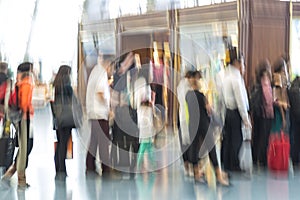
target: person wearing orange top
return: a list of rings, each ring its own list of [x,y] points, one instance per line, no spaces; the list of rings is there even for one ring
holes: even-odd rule
[[[19,109],[22,116],[19,121],[15,121],[14,124],[16,126],[17,134],[17,142],[19,147],[15,161],[9,168],[2,178],[4,180],[9,180],[17,170],[18,178],[18,187],[22,189],[29,187],[29,186],[26,182],[26,178],[25,171],[27,167],[28,163],[28,157],[32,149],[33,145],[33,129],[32,122],[34,111],[33,107],[31,103],[32,97],[32,93],[34,86],[34,82],[32,74],[33,64],[29,62],[24,62],[18,66],[17,77],[17,81],[15,86],[15,90],[10,100],[11,105],[10,106],[14,105],[18,109]]]

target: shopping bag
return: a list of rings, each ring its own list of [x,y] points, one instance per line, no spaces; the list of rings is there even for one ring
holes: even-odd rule
[[[277,171],[288,171],[289,163],[289,157],[290,147],[289,138],[283,131],[279,134],[271,134],[269,138],[269,144],[267,154],[268,167],[270,170]]]
[[[242,132],[243,140],[251,140],[252,136],[252,128],[250,127],[245,126],[243,122],[242,125]]]
[[[251,173],[253,168],[252,153],[251,149],[251,145],[250,141],[246,141],[244,140],[240,149],[239,154],[239,158],[240,166],[241,170]]]
[[[0,120],[0,139],[2,137],[4,130],[4,122],[3,118],[1,119]]]
[[[73,159],[73,142],[72,137],[71,135],[68,141],[67,146],[66,159]]]

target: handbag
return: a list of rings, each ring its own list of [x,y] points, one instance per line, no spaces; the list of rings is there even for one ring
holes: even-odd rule
[[[2,166],[6,167],[6,169],[13,163],[13,159],[15,148],[15,138],[14,138],[12,133],[10,132],[8,136],[6,134],[5,136],[0,138],[0,166]]]
[[[270,170],[277,171],[288,171],[289,163],[289,156],[290,148],[289,137],[282,130],[280,134],[271,134],[269,138],[269,144],[267,154],[268,167]]]

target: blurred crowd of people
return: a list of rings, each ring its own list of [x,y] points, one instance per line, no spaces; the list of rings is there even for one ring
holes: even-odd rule
[[[300,100],[299,75],[291,83],[286,62],[281,56],[272,66],[267,59],[260,62],[255,71],[256,78],[251,89],[247,91],[244,80],[245,68],[243,56],[236,53],[235,49],[228,53],[230,57],[226,67],[218,74],[215,83],[217,90],[217,106],[209,104],[205,93],[201,91],[201,83],[198,78],[202,75],[197,71],[188,71],[177,87],[177,91],[179,104],[179,121],[180,139],[185,171],[186,174],[194,177],[196,181],[202,181],[202,177],[204,172],[201,160],[204,158],[202,150],[208,146],[207,151],[210,160],[215,168],[216,176],[218,181],[225,185],[229,185],[228,173],[237,171],[241,172],[245,171],[240,154],[243,142],[250,142],[251,146],[247,159],[249,164],[259,167],[268,167],[268,154],[269,140],[270,136],[275,135],[283,134],[288,137],[291,148],[290,153],[286,158],[287,163],[290,156],[293,166],[299,166],[299,110]],[[215,134],[210,131],[210,126],[221,127],[217,132],[220,134],[221,143],[220,162],[218,163],[215,157],[215,145],[217,145],[217,139],[213,138]],[[250,130],[250,135],[246,137],[242,129]],[[223,167],[225,172],[221,171],[221,166]],[[205,137],[209,138],[203,143]],[[279,156],[277,162],[281,162]]]
[[[268,60],[262,61],[256,68],[256,80],[252,89],[247,91],[244,79],[245,68],[243,56],[232,50],[228,64],[216,80],[218,101],[217,108],[209,102],[201,84],[203,80],[201,72],[196,70],[187,71],[177,87],[176,95],[179,103],[178,122],[179,137],[185,174],[194,177],[195,182],[205,182],[204,166],[208,163],[202,162],[206,157],[212,163],[217,182],[225,186],[229,185],[229,172],[242,170],[240,166],[239,153],[243,140],[242,126],[252,130],[252,155],[254,165],[267,166],[267,153],[269,134],[283,132],[290,135],[291,157],[294,165],[299,165],[300,141],[299,137],[300,101],[300,78],[296,77],[291,84],[286,63],[283,58],[278,59],[272,67]],[[158,79],[160,72],[152,72],[159,71],[159,67],[152,70],[149,66],[137,68],[134,62],[134,54],[131,52],[121,57],[117,62],[113,62],[112,58],[99,52],[98,61],[88,76],[86,90],[84,114],[90,126],[91,134],[86,160],[86,173],[96,173],[96,163],[98,152],[103,176],[109,175],[120,165],[128,166],[131,174],[138,172],[154,171],[158,168],[154,154],[154,145],[155,135],[163,130],[165,114],[162,103],[162,88],[163,82]],[[28,157],[33,146],[33,115],[32,96],[35,85],[32,73],[33,69],[33,63],[25,62],[19,65],[17,69],[16,84],[7,76],[8,63],[0,62],[0,98],[1,108],[0,116],[3,127],[4,122],[12,123],[15,128],[14,145],[19,148],[16,156],[6,168],[2,181],[9,181],[16,171],[18,175],[18,185],[23,188],[28,187],[25,173],[28,163]],[[53,83],[55,91],[51,107],[53,119],[53,128],[56,132],[57,142],[54,159],[56,173],[63,176],[68,176],[65,161],[72,128],[81,128],[72,115],[68,116],[69,112],[78,112],[74,107],[74,97],[78,101],[71,84],[71,67],[67,65],[61,65]],[[218,129],[221,140],[221,162],[218,158],[216,131]],[[151,167],[144,165],[145,154],[149,157]],[[153,85],[153,76],[157,79]],[[160,109],[156,108],[158,104],[162,105]],[[76,117],[82,118],[82,113]],[[109,80],[113,76],[113,83]]]

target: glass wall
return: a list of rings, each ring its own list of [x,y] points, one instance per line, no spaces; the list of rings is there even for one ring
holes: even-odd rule
[[[34,11],[35,5],[35,0],[22,1],[18,0],[0,0],[0,25],[1,29],[0,34],[0,46],[1,60],[8,62],[13,71],[15,71],[17,66],[24,58],[27,46],[27,42],[30,35],[30,32],[32,20],[32,16]]]
[[[191,69],[201,71],[203,77],[201,86],[203,91],[208,97],[210,103],[214,104],[213,96],[216,92],[215,76],[224,68],[226,54],[225,53],[227,46],[228,40],[230,43],[230,45],[237,47],[238,45],[238,27],[237,20],[232,20],[234,21],[217,22],[197,24],[182,26],[180,28],[180,44],[181,66],[181,75],[183,76],[185,72]]]
[[[65,1],[54,0],[50,1],[46,0],[30,0],[26,1],[16,0],[0,0],[0,25],[1,29],[0,36],[0,42],[1,60],[8,62],[14,72],[20,62],[29,61],[35,63],[34,69],[38,72],[42,82],[48,82],[51,78],[53,73],[57,72],[58,68],[61,64],[67,64],[73,66],[73,76],[76,80],[77,72],[77,45],[78,25],[82,12],[82,5],[84,0],[63,0]]]

